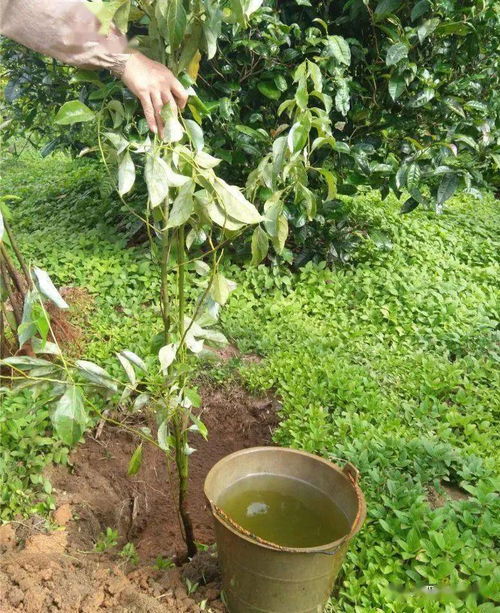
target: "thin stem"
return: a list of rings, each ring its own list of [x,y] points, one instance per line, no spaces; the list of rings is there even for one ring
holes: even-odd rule
[[[4,226],[8,236],[11,246],[22,269],[26,279],[28,286],[31,287],[32,283],[28,268],[26,264],[25,260],[21,252],[16,239],[10,227],[10,223],[8,223],[4,218]]]
[[[169,311],[168,264],[170,250],[169,231],[166,227],[168,219],[168,200],[165,199],[163,212],[165,225],[161,235],[161,305],[164,333],[164,341],[167,345],[169,341],[169,334],[171,319]]]

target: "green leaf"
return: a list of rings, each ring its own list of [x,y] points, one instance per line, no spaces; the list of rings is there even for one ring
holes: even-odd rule
[[[225,278],[222,273],[217,273],[214,277],[210,292],[212,297],[216,302],[222,306],[226,303],[228,299],[231,292],[235,289],[236,286],[237,285]]]
[[[272,81],[260,81],[257,85],[259,91],[265,96],[270,99],[274,100],[278,100],[281,96],[281,92]]]
[[[459,178],[457,174],[453,173],[448,173],[443,176],[437,192],[437,207],[440,208],[448,199],[452,197],[456,190],[459,184]]]
[[[118,389],[116,384],[107,371],[92,362],[84,360],[77,360],[75,363],[81,374],[95,385],[106,388],[114,392]]]
[[[238,131],[259,141],[268,142],[269,138],[267,134],[263,133],[262,131],[256,130],[248,126],[238,124],[234,126]]]
[[[202,214],[206,214],[213,222],[228,231],[232,231],[241,229],[245,223],[239,222],[228,216],[224,208],[219,205],[212,196],[205,190],[200,190],[194,194],[195,201],[201,209]]]
[[[412,162],[407,169],[406,182],[407,187],[410,192],[415,189],[418,188],[420,180],[421,173],[418,164]]]
[[[164,201],[168,195],[169,189],[169,183],[167,175],[170,169],[166,162],[160,157],[158,153],[153,154],[148,154],[146,158],[145,169],[145,178],[151,205],[152,208],[154,208]]]
[[[183,0],[168,0],[165,17],[166,18],[168,33],[168,38],[172,51],[173,52],[177,51],[183,39],[186,30],[187,16]]]
[[[435,97],[435,90],[431,88],[426,88],[415,96],[408,104],[412,108],[418,108],[426,104]]]
[[[307,62],[308,69],[308,73],[311,78],[312,79],[315,91],[322,92],[323,88],[323,82],[321,70],[319,66],[315,63],[309,60]]]
[[[288,85],[285,77],[281,74],[277,74],[274,78],[274,82],[277,88],[282,92],[286,91],[288,87]]]
[[[192,422],[193,420],[193,425],[189,427],[189,430],[194,432],[198,432],[206,441],[208,437],[208,430],[204,423],[196,416],[192,414],[190,415]]]
[[[404,91],[406,87],[406,83],[402,77],[398,75],[394,75],[389,81],[388,87],[389,93],[393,101],[397,100],[397,99]]]
[[[262,219],[255,206],[248,201],[237,187],[226,183],[223,179],[216,177],[213,184],[213,187],[219,199],[221,206],[227,215],[238,222],[249,224],[259,223]]]
[[[116,356],[120,362],[132,386],[135,387],[137,382],[137,378],[133,367],[129,360],[125,356],[120,353],[116,353]]]
[[[199,124],[192,120],[186,119],[185,121],[187,133],[189,138],[193,145],[196,151],[199,152],[203,149],[204,145],[204,140],[203,131]]]
[[[309,130],[301,121],[297,121],[292,127],[288,135],[287,140],[288,147],[291,152],[294,153],[301,151],[306,144],[308,139]]]
[[[410,17],[413,22],[429,11],[431,7],[431,4],[429,0],[419,0],[412,9]]]
[[[83,399],[81,391],[76,385],[68,385],[65,392],[61,397],[57,403],[54,411],[51,416],[51,419],[55,430],[64,443],[68,445],[73,445],[79,441],[83,433],[87,421],[83,403]]]
[[[35,282],[39,290],[44,296],[50,300],[59,308],[68,310],[69,306],[60,294],[52,282],[48,274],[38,267],[34,267],[32,271],[33,273]]]
[[[398,64],[402,59],[408,56],[408,49],[407,45],[401,42],[399,42],[394,44],[388,49],[386,57],[386,65],[390,66]]]
[[[410,212],[419,206],[419,203],[415,198],[411,197],[405,201],[400,210],[400,213],[405,214]]]
[[[269,239],[267,233],[259,226],[257,226],[254,231],[252,236],[251,247],[252,258],[251,261],[251,265],[255,266],[259,264],[264,260],[267,255],[269,247]]]
[[[125,138],[120,134],[112,132],[106,132],[102,134],[112,143],[116,150],[118,155],[121,153],[128,147],[129,143],[126,138]]]
[[[302,77],[299,81],[298,87],[295,94],[295,99],[296,103],[300,110],[305,111],[307,107],[309,99],[309,96],[307,88],[307,82],[305,77]]]
[[[128,465],[127,474],[130,476],[137,474],[140,469],[142,464],[143,452],[143,445],[144,444],[140,443],[135,450],[130,460]]]
[[[342,79],[338,85],[338,88],[335,97],[335,107],[342,115],[346,116],[350,108],[350,94],[348,84],[346,80]]]
[[[160,425],[158,429],[157,436],[158,443],[160,447],[163,451],[168,451],[170,448],[169,434],[168,427],[168,421],[164,420]]]
[[[340,36],[335,35],[333,36],[328,36],[325,46],[325,52],[328,57],[334,57],[339,63],[344,65],[349,66],[351,61],[351,53],[349,45],[345,39]]]
[[[426,38],[435,31],[438,26],[441,19],[435,18],[427,20],[423,23],[417,28],[417,32],[418,38],[420,43],[423,43]]]
[[[145,372],[147,372],[147,367],[145,363],[138,355],[131,351],[127,350],[123,350],[119,353],[133,364]]]
[[[381,19],[392,13],[398,9],[401,3],[401,0],[381,0],[377,5],[376,10],[375,8],[374,15],[376,19]]]
[[[177,353],[178,345],[177,343],[170,343],[170,344],[163,346],[159,351],[158,355],[162,374],[167,375],[169,366],[172,364],[175,359]]]
[[[169,213],[168,221],[166,227],[171,228],[178,227],[186,223],[192,214],[194,206],[193,195],[195,187],[194,181],[190,180],[181,187]]]
[[[327,195],[326,200],[332,200],[336,198],[337,194],[337,181],[335,175],[329,170],[322,167],[319,171],[325,179],[328,187],[328,191]]]
[[[94,112],[84,104],[77,100],[65,102],[59,110],[54,120],[55,123],[61,125],[71,125],[75,123],[91,121],[95,118]]]
[[[176,105],[172,103],[169,103],[164,105],[161,112],[161,116],[164,122],[164,134],[163,141],[167,143],[180,141],[184,134],[184,130],[178,119],[178,110]]]
[[[135,182],[136,175],[135,170],[135,166],[128,150],[123,157],[120,163],[118,171],[118,193],[122,196],[128,193],[132,188]]]
[[[7,365],[18,369],[23,371],[27,371],[39,367],[51,367],[54,365],[48,361],[41,358],[37,358],[26,356],[15,356],[3,359],[3,363]]]
[[[205,13],[206,17],[203,23],[203,34],[205,42],[206,51],[208,60],[212,59],[215,55],[217,50],[217,40],[221,32],[222,14],[218,1],[214,1],[205,3]]]

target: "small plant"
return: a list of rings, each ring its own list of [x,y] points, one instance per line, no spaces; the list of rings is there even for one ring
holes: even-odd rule
[[[127,562],[136,566],[139,562],[139,557],[134,544],[128,541],[124,546],[120,552],[119,556]]]
[[[105,531],[100,534],[94,546],[94,551],[101,553],[107,552],[117,546],[119,536],[117,531],[109,527],[107,527]]]
[[[175,563],[170,559],[162,557],[163,556],[158,556],[155,561],[153,565],[155,569],[160,570],[164,570],[175,567]]]

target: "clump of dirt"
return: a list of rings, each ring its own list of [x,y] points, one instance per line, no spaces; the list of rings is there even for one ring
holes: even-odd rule
[[[94,304],[94,298],[86,289],[77,287],[61,287],[60,294],[69,305],[69,309],[60,309],[50,302],[44,305],[50,317],[51,327],[58,342],[67,354],[71,356],[80,356],[85,346],[84,330],[86,326],[88,316]]]
[[[455,501],[466,500],[470,497],[464,490],[452,484],[441,481],[440,484],[440,492],[432,486],[427,486],[427,499],[431,508],[434,509],[442,507],[451,500]]]
[[[119,613],[192,612],[201,611],[200,603],[206,600],[203,611],[222,611],[217,561],[211,550],[202,552],[181,568],[158,570],[153,564],[157,558],[174,559],[185,551],[176,509],[176,487],[174,470],[167,471],[164,453],[152,446],[145,446],[141,470],[132,478],[127,475],[128,463],[138,441],[135,435],[122,429],[106,426],[98,439],[90,436],[71,456],[72,468],[52,467],[49,474],[57,499],[58,507],[52,519],[60,527],[47,534],[39,522],[35,531],[18,530],[17,545],[13,545],[12,530],[5,530],[0,535],[5,553],[0,560],[0,613],[48,613],[54,611],[88,613],[103,609]],[[220,459],[231,452],[247,447],[270,444],[272,432],[277,423],[278,402],[271,396],[255,397],[236,385],[225,388],[204,388],[202,418],[210,433],[207,441],[193,434],[190,444],[198,450],[191,456],[189,505],[197,541],[208,545],[214,542],[212,519],[203,494],[203,483],[208,470]],[[106,554],[94,554],[94,545],[108,526],[119,533],[119,543]],[[134,543],[139,559],[139,567],[134,569],[119,553],[126,542]],[[188,595],[187,585],[196,586],[196,591]]]

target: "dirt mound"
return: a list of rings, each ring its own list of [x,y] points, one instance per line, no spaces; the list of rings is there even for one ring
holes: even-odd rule
[[[180,569],[174,568],[167,571],[161,571],[146,567],[126,573],[118,565],[110,566],[106,560],[102,561],[95,555],[77,558],[54,550],[58,548],[58,541],[50,553],[35,552],[28,546],[23,552],[8,554],[0,561],[0,613],[7,613],[95,613],[102,610],[120,613],[160,613],[171,612],[198,613],[204,605],[206,610],[223,611],[222,603],[218,599],[220,593],[215,584],[198,588],[196,595],[188,596]],[[41,535],[49,541],[53,535]]]
[[[53,517],[59,528],[48,534],[38,520],[29,530],[20,525],[15,542],[10,529],[4,530],[1,550],[7,551],[0,559],[0,613],[47,613],[55,611],[83,613],[105,610],[123,613],[222,611],[216,559],[210,551],[203,552],[184,567],[159,570],[152,563],[158,558],[173,559],[185,551],[175,505],[176,489],[174,465],[167,470],[163,452],[152,446],[145,446],[141,471],[132,478],[127,475],[128,463],[138,441],[135,435],[120,428],[105,426],[99,438],[89,437],[71,456],[72,468],[53,467],[49,475],[57,496],[58,508]],[[238,386],[220,389],[206,388],[203,394],[203,419],[209,431],[208,442],[194,434],[190,443],[197,451],[191,456],[189,506],[198,543],[212,544],[214,540],[212,520],[203,495],[203,480],[212,465],[227,454],[246,447],[270,444],[272,431],[277,423],[277,402],[271,397],[254,397]],[[118,532],[118,544],[103,555],[92,553],[94,545],[107,527]],[[126,543],[133,543],[139,557],[139,564],[136,568],[118,554]]]

